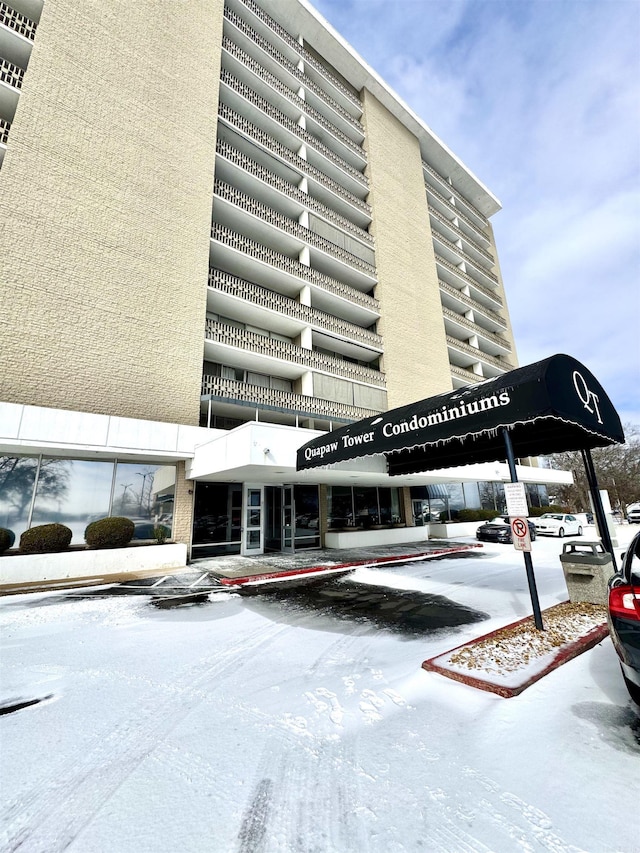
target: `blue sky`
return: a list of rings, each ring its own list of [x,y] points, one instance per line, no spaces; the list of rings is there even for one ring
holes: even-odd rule
[[[598,377],[625,422],[640,424],[640,0],[311,0],[318,11],[500,200],[504,208],[492,218],[520,364],[527,364],[558,352],[566,352],[584,363]]]

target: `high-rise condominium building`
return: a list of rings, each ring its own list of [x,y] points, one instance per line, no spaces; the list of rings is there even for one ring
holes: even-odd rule
[[[112,513],[133,518],[142,537],[160,520],[197,555],[286,549],[427,535],[415,526],[446,517],[463,506],[502,508],[500,467],[391,479],[377,461],[343,470],[295,473],[295,450],[315,434],[399,405],[498,375],[517,364],[490,218],[500,207],[495,197],[304,0],[193,0],[189,3],[55,0],[0,1],[0,255],[2,267],[0,410],[0,524],[15,531],[56,519],[70,525],[78,542],[88,521]],[[533,504],[545,500],[542,470],[531,468],[528,487]]]

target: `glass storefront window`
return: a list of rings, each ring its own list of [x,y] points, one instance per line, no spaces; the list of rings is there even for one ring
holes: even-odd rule
[[[354,528],[368,529],[375,525],[386,525],[399,523],[403,521],[401,509],[400,492],[399,488],[334,486],[328,488],[328,529]]]
[[[21,534],[27,529],[33,496],[33,492],[38,464],[38,457],[24,457],[0,456],[0,527],[11,530],[15,536],[15,547],[19,544]]]
[[[329,529],[337,529],[354,526],[353,507],[353,497],[351,487],[345,486],[328,486],[328,525]]]
[[[296,515],[295,520],[295,549],[303,548],[319,547],[320,543],[319,530],[319,491],[317,485],[295,485],[294,490],[294,502]]]
[[[377,490],[375,487],[354,487],[353,491],[355,512],[355,523],[357,527],[367,528],[380,523]]]
[[[111,515],[129,517],[135,524],[134,539],[153,539],[153,528],[158,524],[165,526],[172,533],[176,470],[175,465],[164,465],[118,462],[116,468]]]
[[[84,530],[90,522],[108,516],[113,476],[114,462],[60,459],[43,457],[38,476],[31,526],[53,523],[62,523],[72,530],[72,544],[84,544]]]
[[[134,539],[152,539],[155,524],[162,524],[172,531],[176,473],[176,466],[139,463],[117,463],[113,460],[105,461],[42,457],[20,457],[0,456],[0,525],[13,531],[18,545],[21,533],[30,526],[58,522],[72,529],[72,544],[83,544],[86,526],[92,521],[111,515],[121,515],[131,518],[135,525]]]
[[[213,556],[221,554],[240,554],[242,518],[242,484],[212,483],[196,482],[195,497],[193,535],[193,544],[196,556]]]

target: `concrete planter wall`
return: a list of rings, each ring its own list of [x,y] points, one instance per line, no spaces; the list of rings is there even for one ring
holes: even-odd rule
[[[129,547],[116,549],[75,551],[50,554],[18,555],[7,555],[0,557],[0,592],[9,591],[15,587],[44,585],[59,586],[69,586],[76,582],[106,583],[148,575],[162,574],[186,567],[187,547],[183,543]]]
[[[431,522],[429,525],[430,531],[430,538],[454,538],[459,537],[474,536],[479,525],[484,522],[476,520],[471,522],[460,522],[438,523]]]
[[[330,548],[343,549],[348,548],[369,547],[379,545],[411,543],[426,541],[429,537],[429,526],[421,527],[407,527],[389,528],[377,530],[358,530],[339,532],[327,532],[325,536],[325,547]]]

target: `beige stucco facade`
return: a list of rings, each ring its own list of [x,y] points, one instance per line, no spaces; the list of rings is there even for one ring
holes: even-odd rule
[[[190,424],[198,423],[215,145],[223,3],[219,0],[194,0],[187,11],[181,3],[46,1],[0,175],[0,284],[2,288],[0,400]]]
[[[363,100],[371,204],[374,216],[371,229],[376,241],[376,262],[378,277],[376,292],[382,315],[377,327],[384,340],[383,369],[387,377],[388,405],[392,408],[452,389],[451,379],[422,167],[419,141],[372,95],[364,89]]]

